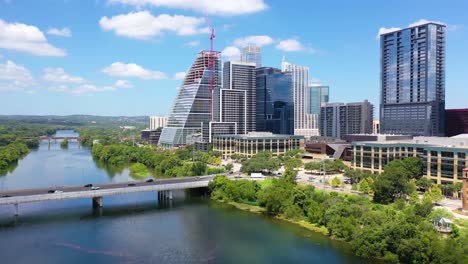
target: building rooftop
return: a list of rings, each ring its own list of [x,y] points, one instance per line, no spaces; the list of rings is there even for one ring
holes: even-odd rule
[[[270,132],[248,132],[248,134],[240,134],[220,135],[215,135],[212,137],[223,138],[230,138],[249,139],[304,139],[304,136],[294,135],[288,135],[274,134]]]
[[[428,147],[436,147],[453,148],[457,148],[468,149],[468,134],[463,134],[452,137],[415,137],[412,139],[395,140],[373,141],[368,141],[356,142],[362,144],[392,144],[390,145],[399,144],[407,144],[420,145]]]

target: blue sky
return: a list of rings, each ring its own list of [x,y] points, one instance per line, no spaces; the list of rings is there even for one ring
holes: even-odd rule
[[[447,23],[446,108],[468,108],[468,15],[468,1],[458,0],[436,1],[429,0],[395,1],[363,0],[348,1],[328,0],[235,0],[72,0],[54,1],[0,0],[0,114],[44,114],[149,115],[168,114],[184,73],[190,66],[199,50],[210,48],[204,16],[206,12],[216,32],[215,49],[224,52],[224,58],[237,57],[239,47],[250,41],[263,45],[263,66],[279,67],[283,56],[291,63],[309,66],[311,82],[330,85],[331,101],[342,102],[369,100],[378,108],[379,98],[379,42],[376,36],[381,28],[405,27],[422,19]]]

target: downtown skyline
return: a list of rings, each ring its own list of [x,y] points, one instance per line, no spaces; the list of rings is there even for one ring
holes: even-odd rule
[[[405,4],[405,10],[395,3],[390,4],[359,1],[352,4],[341,1],[324,2],[294,1],[288,5],[279,1],[247,1],[244,9],[231,2],[219,5],[205,5],[206,1],[188,4],[192,1],[181,1],[179,7],[158,0],[134,1],[122,0],[77,2],[79,1],[34,3],[14,1],[0,1],[0,50],[0,114],[47,114],[150,115],[167,115],[187,70],[200,50],[209,49],[209,38],[204,16],[205,10],[216,32],[215,49],[223,52],[223,60],[240,59],[240,50],[250,42],[262,47],[262,66],[280,67],[283,55],[291,63],[310,67],[309,83],[330,85],[330,102],[347,102],[368,100],[375,105],[379,105],[380,87],[380,44],[377,34],[387,28],[403,28],[422,19],[444,22],[447,26],[446,94],[446,108],[465,108],[468,82],[464,75],[468,68],[465,63],[468,55],[464,48],[468,42],[466,27],[468,21],[460,10],[466,10],[468,4],[456,1],[448,7],[438,5],[436,1],[424,1],[425,5],[417,9],[411,7],[423,3],[419,1]],[[346,12],[365,8],[370,11],[355,16]],[[18,35],[13,34],[19,29],[31,35]],[[143,3],[161,3],[158,6]],[[311,11],[316,16],[308,16]]]

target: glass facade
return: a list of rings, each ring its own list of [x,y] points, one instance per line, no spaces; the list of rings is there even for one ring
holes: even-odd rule
[[[328,103],[329,101],[329,86],[309,86],[310,92],[310,114],[315,114],[319,115],[320,113],[320,107],[321,107],[323,103]]]
[[[262,63],[261,54],[261,48],[251,44],[242,49],[241,60],[242,62],[255,63],[256,67],[261,67]]]
[[[381,132],[389,134],[402,134],[424,136],[444,136],[445,86],[445,25],[429,23],[381,35],[381,99],[380,114]]]
[[[210,64],[213,63],[213,91],[219,90],[221,73],[220,52],[201,51],[194,63],[189,70],[185,78],[183,85],[180,87],[171,112],[168,118],[167,127],[163,128],[159,142],[160,146],[170,148],[184,145],[191,141],[191,136],[196,133],[201,133],[203,123],[208,123],[211,119],[212,97],[210,93]]]
[[[292,78],[291,74],[287,72],[285,73],[279,69],[268,67],[256,68],[256,123],[257,131],[267,131],[276,134],[294,134],[294,110],[293,91]]]

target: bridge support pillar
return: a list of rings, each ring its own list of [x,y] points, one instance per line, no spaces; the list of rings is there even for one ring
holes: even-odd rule
[[[14,216],[18,216],[19,214],[19,207],[17,203],[15,205],[14,203],[15,213],[14,211]]]
[[[172,200],[173,198],[173,194],[171,189],[169,192],[168,190],[168,199]]]
[[[103,204],[103,197],[93,197],[92,200],[93,208],[101,208]]]

